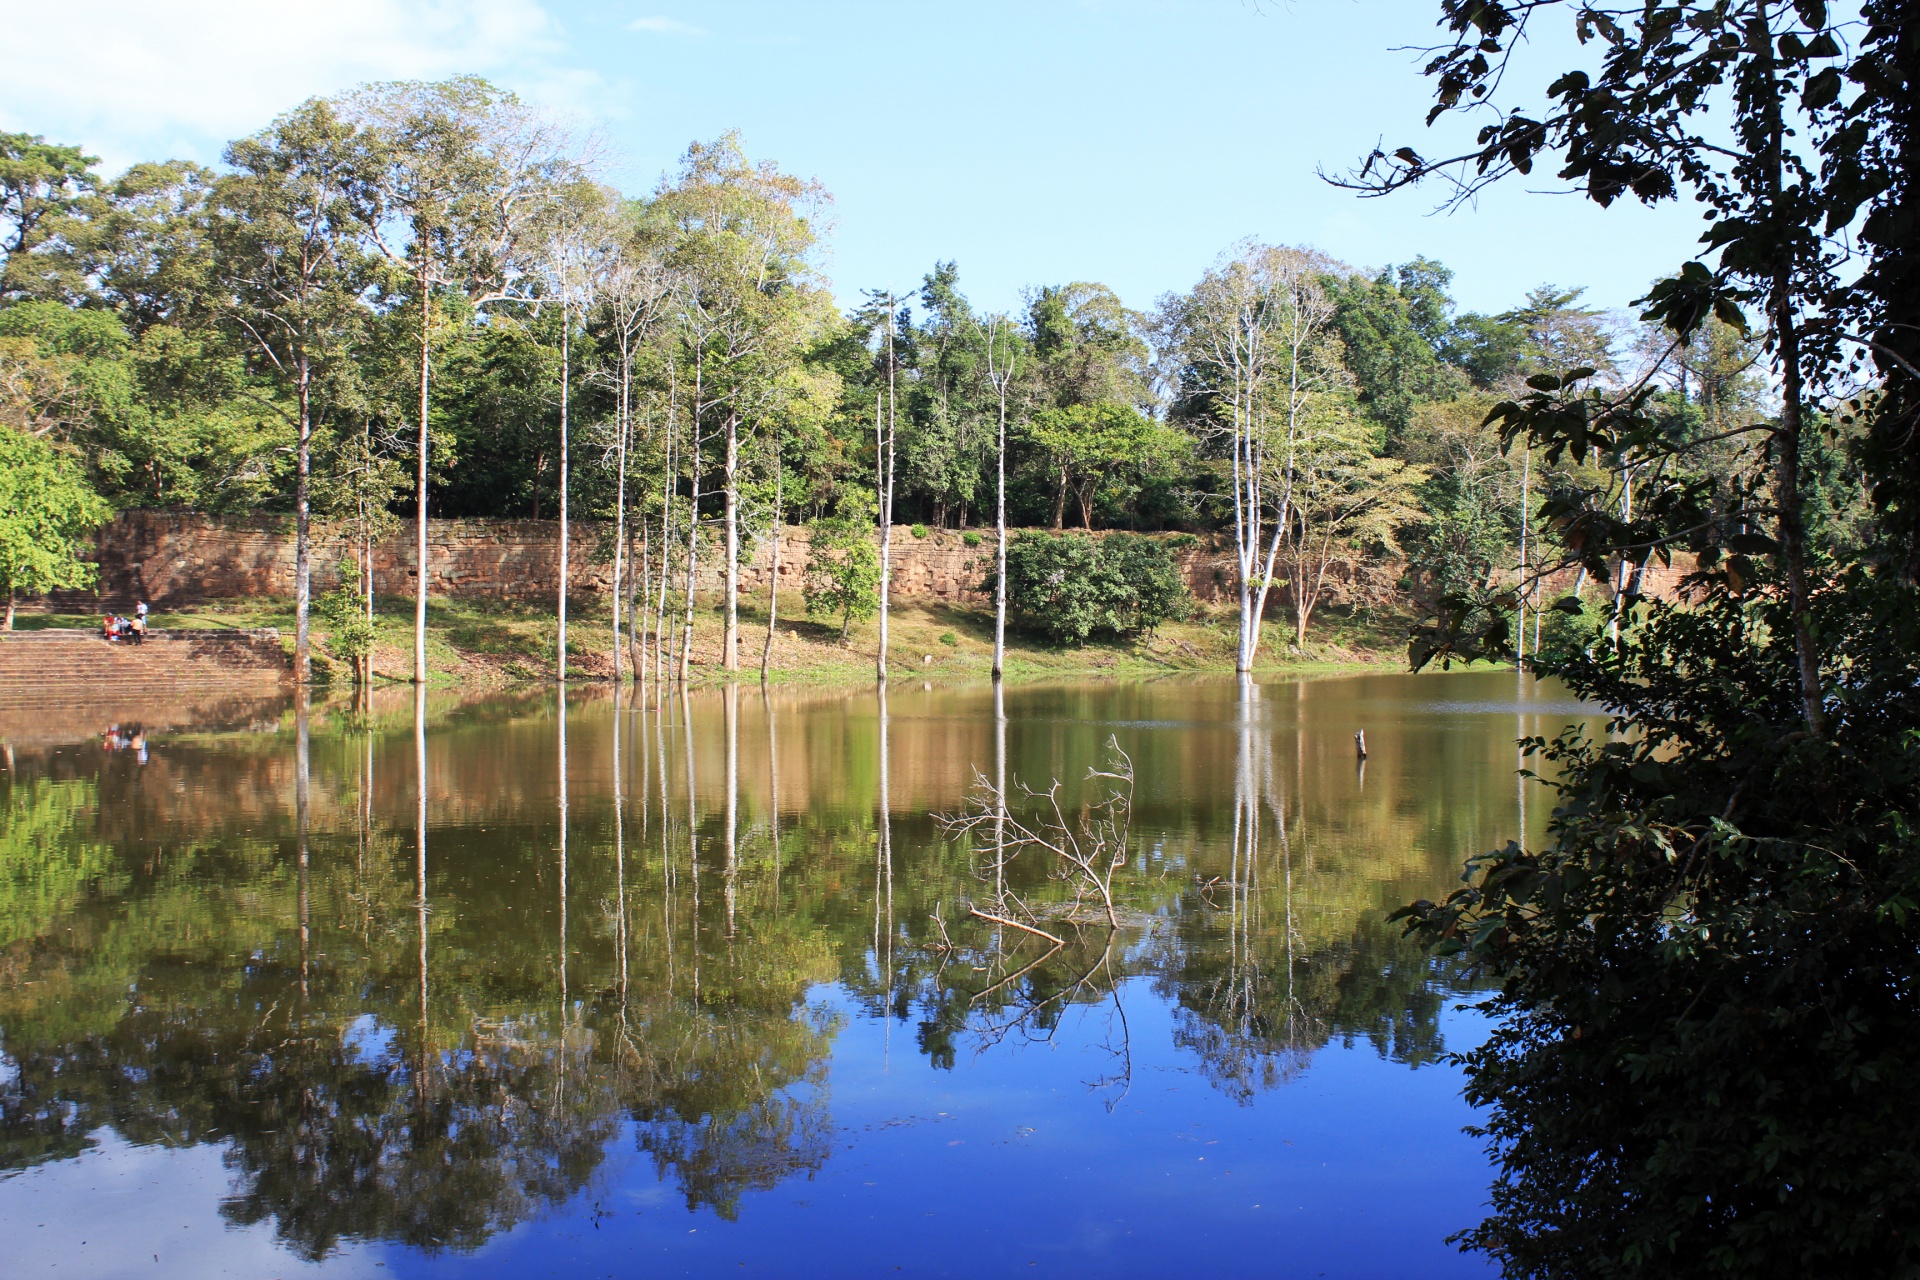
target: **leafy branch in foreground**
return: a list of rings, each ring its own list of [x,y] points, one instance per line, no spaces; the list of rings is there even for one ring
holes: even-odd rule
[[[1909,1227],[1920,1151],[1905,1098],[1920,1082],[1909,993],[1920,978],[1913,933],[1920,914],[1920,851],[1917,847],[1920,609],[1906,589],[1855,567],[1821,583],[1811,601],[1824,664],[1846,671],[1829,700],[1831,736],[1819,739],[1798,728],[1798,671],[1780,598],[1719,592],[1689,608],[1652,603],[1631,644],[1598,646],[1554,668],[1577,694],[1614,707],[1622,736],[1600,743],[1573,733],[1526,744],[1559,796],[1548,844],[1539,850],[1514,844],[1472,860],[1451,897],[1401,909],[1408,931],[1440,953],[1462,955],[1502,984],[1483,1008],[1503,1019],[1487,1043],[1463,1056],[1470,1100],[1491,1110],[1480,1128],[1500,1161],[1491,1217],[1457,1238],[1500,1259],[1509,1275],[1894,1275],[1915,1250]]]
[[[1434,52],[1435,118],[1455,110],[1487,118],[1472,151],[1430,162],[1410,147],[1371,156],[1349,182],[1378,195],[1432,176],[1451,183],[1455,202],[1549,157],[1598,204],[1695,196],[1706,215],[1703,255],[1649,291],[1643,315],[1684,345],[1705,322],[1760,330],[1775,393],[1768,410],[1709,434],[1751,442],[1744,466],[1728,477],[1692,472],[1688,453],[1713,441],[1667,428],[1645,380],[1601,386],[1590,367],[1539,376],[1488,414],[1505,441],[1606,468],[1607,486],[1562,485],[1544,505],[1569,562],[1596,569],[1697,555],[1684,604],[1622,595],[1611,630],[1532,664],[1616,716],[1605,741],[1572,734],[1526,742],[1560,799],[1543,849],[1513,843],[1468,862],[1460,891],[1397,912],[1411,935],[1497,979],[1492,1035],[1460,1058],[1498,1171],[1487,1218],[1454,1239],[1495,1259],[1510,1278],[1913,1276],[1920,1268],[1920,1125],[1905,1100],[1920,1088],[1920,839],[1919,471],[1913,465],[1920,308],[1913,254],[1920,147],[1920,4],[1866,0],[1863,25],[1835,21],[1822,0],[1750,0],[1619,8],[1569,0],[1441,0],[1451,45]],[[1449,598],[1413,640],[1414,663],[1517,654],[1506,598]],[[1504,102],[1507,66],[1534,24],[1559,11],[1598,60],[1553,79],[1545,112]],[[1815,538],[1821,454],[1850,449],[1880,514],[1862,549]]]

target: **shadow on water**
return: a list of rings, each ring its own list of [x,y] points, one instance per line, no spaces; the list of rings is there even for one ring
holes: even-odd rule
[[[1018,1082],[1038,1044],[1086,1049],[1072,1068],[1109,1115],[1144,1113],[1143,1073],[1192,1075],[1217,1102],[1255,1114],[1334,1046],[1405,1068],[1437,1064],[1446,1050],[1446,1003],[1468,980],[1405,946],[1382,914],[1407,899],[1445,891],[1461,857],[1516,833],[1513,739],[1571,719],[1564,698],[1541,690],[1531,722],[1509,676],[1357,679],[1239,690],[1232,683],[840,694],[730,689],[673,694],[658,708],[608,690],[466,703],[400,691],[363,708],[274,704],[208,724],[154,714],[143,760],[89,740],[13,745],[0,786],[0,1164],[0,1221],[23,1174],[118,1142],[161,1148],[218,1147],[232,1179],[218,1213],[313,1261],[367,1241],[452,1257],[556,1213],[600,1223],[607,1186],[660,1186],[691,1211],[749,1230],[748,1203],[863,1159],[859,1080],[922,1066],[889,1104],[928,1112],[973,1074]],[[1057,914],[1057,942],[981,926],[967,908],[1012,892],[1040,912],[1064,906],[1064,888],[1034,864],[987,870],[974,847],[939,830],[980,775],[1039,786],[1060,777],[1071,809],[1112,738],[1135,766],[1130,856],[1114,878],[1119,929]],[[1028,1130],[1086,1105],[1065,1095],[1028,1103]],[[1357,767],[1350,736],[1362,726],[1371,754]]]

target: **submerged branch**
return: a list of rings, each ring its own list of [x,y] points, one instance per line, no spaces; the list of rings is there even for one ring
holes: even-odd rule
[[[1014,919],[982,911],[973,906],[968,913],[978,918],[1026,932],[1045,939],[1053,943],[1056,948],[1066,945],[1064,940],[1048,932]]]

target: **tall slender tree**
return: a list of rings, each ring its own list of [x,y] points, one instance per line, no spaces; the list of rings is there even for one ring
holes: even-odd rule
[[[526,294],[528,254],[538,245],[537,233],[558,188],[578,173],[563,131],[550,120],[479,77],[460,77],[436,83],[398,82],[369,86],[340,103],[344,115],[375,132],[379,140],[378,215],[369,227],[370,241],[401,275],[397,292],[414,311],[417,361],[416,582],[413,680],[426,680],[426,618],[430,576],[428,491],[431,471],[430,388],[436,289],[460,289],[473,309]]]
[[[1335,265],[1313,252],[1245,242],[1223,258],[1190,294],[1163,301],[1160,333],[1188,419],[1221,441],[1229,455],[1239,610],[1236,669],[1243,674],[1252,670],[1261,637],[1261,622],[1291,511],[1292,493],[1307,408],[1314,395],[1335,386],[1343,375],[1332,347],[1334,304],[1324,286]]]
[[[876,440],[876,475],[880,552],[880,569],[876,663],[877,678],[883,686],[888,676],[888,654],[890,639],[891,559],[896,469],[898,353],[896,347],[896,327],[899,310],[898,300],[890,291],[884,295],[886,311],[881,358],[885,380],[885,413],[883,430],[881,404],[877,396],[875,414]]]
[[[621,677],[621,609],[624,559],[628,544],[628,472],[634,440],[634,388],[636,367],[655,328],[675,297],[676,279],[667,268],[645,207],[630,203],[620,209],[616,244],[600,291],[616,360],[617,411],[616,416],[617,480],[612,598],[613,657],[616,683]],[[636,652],[644,651],[644,637],[636,637]],[[630,611],[629,627],[637,625],[637,611]],[[644,570],[632,573],[636,585],[643,579]]]
[[[591,317],[612,272],[617,269],[621,238],[617,224],[618,194],[585,180],[576,180],[556,195],[545,241],[536,258],[543,300],[559,304],[561,324],[559,363],[558,505],[559,531],[556,630],[556,679],[564,684],[567,676],[567,610],[571,584],[570,525],[570,416],[572,397],[572,343],[575,326]],[[616,447],[622,467],[621,486],[624,497],[625,422],[624,403],[616,429]],[[622,550],[616,538],[615,629],[616,680],[618,676],[617,564]]]
[[[375,219],[377,192],[372,179],[381,159],[381,142],[340,114],[332,103],[316,98],[285,115],[266,131],[230,145],[225,156],[234,173],[219,181],[215,194],[213,290],[216,304],[290,402],[277,399],[295,428],[295,674],[301,684],[310,678],[311,525],[313,444],[322,376],[349,377],[348,346],[365,314],[359,298],[371,283],[361,237]]]
[[[669,263],[685,282],[679,305],[682,359],[693,375],[687,421],[697,467],[701,437],[710,431],[722,446],[724,627],[721,665],[731,673],[739,666],[738,607],[743,485],[750,438],[765,426],[783,375],[798,358],[804,340],[819,323],[826,295],[817,277],[818,220],[828,198],[820,185],[785,174],[770,162],[752,163],[734,132],[708,144],[696,144],[685,153],[679,174],[656,195],[655,208],[673,225]]]
[[[1007,607],[1007,428],[1009,395],[1019,367],[1019,351],[1016,342],[1017,329],[1006,316],[992,316],[985,329],[985,370],[996,399],[995,492],[996,513],[995,612],[993,679],[998,683],[1003,677]]]

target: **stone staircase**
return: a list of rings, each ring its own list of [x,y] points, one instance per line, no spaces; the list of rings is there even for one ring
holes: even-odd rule
[[[66,707],[93,694],[154,691],[183,696],[227,692],[268,692],[292,682],[292,665],[275,630],[153,630],[140,645],[107,641],[94,630],[43,629],[0,633],[0,702],[12,708],[41,704]]]

